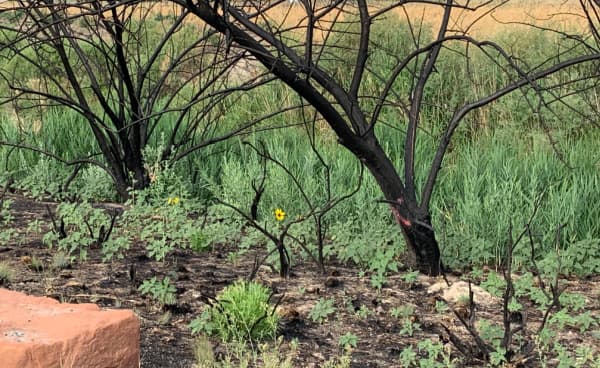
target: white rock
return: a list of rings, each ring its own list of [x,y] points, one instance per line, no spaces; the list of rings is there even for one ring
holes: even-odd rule
[[[463,281],[454,282],[449,288],[444,281],[433,284],[426,290],[430,294],[442,293],[442,297],[447,301],[451,303],[456,303],[459,301],[468,300],[469,294],[469,286],[467,282]],[[490,306],[495,305],[499,305],[500,299],[492,295],[480,287],[476,285],[471,284],[471,290],[473,293],[474,302],[477,304]]]

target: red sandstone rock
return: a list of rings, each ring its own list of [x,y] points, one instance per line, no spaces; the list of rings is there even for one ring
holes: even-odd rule
[[[96,304],[62,304],[53,299],[42,297],[34,297],[0,288],[0,368],[139,368],[139,322],[133,311],[123,310],[101,310]]]

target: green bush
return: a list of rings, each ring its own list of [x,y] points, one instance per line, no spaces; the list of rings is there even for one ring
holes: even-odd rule
[[[267,287],[255,282],[238,281],[224,289],[216,298],[216,303],[194,320],[190,326],[194,334],[204,332],[210,335],[219,335],[223,341],[256,341],[270,339],[275,339],[279,317],[269,305],[270,291]]]

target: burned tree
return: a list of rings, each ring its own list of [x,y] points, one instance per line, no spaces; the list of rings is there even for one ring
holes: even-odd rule
[[[75,175],[82,165],[95,164],[108,171],[121,198],[127,199],[129,189],[142,189],[150,183],[150,177],[143,153],[150,140],[163,133],[164,149],[160,155],[163,161],[182,158],[195,150],[243,131],[244,127],[226,130],[219,126],[222,109],[227,107],[222,101],[237,90],[247,88],[251,83],[251,76],[242,81],[230,79],[230,74],[245,51],[228,47],[225,37],[203,25],[190,20],[191,10],[179,7],[168,9],[166,16],[158,3],[123,1],[65,1],[46,0],[13,2],[0,6],[0,59],[3,66],[0,70],[0,104],[12,108],[18,117],[29,110],[42,116],[51,109],[75,111],[94,136],[98,151],[87,157],[65,159],[62,152],[51,152],[29,145],[23,140],[0,142],[14,147],[34,149],[39,153],[76,166]],[[29,129],[26,123],[21,129],[25,136]]]
[[[499,45],[489,41],[481,41],[469,35],[468,30],[482,16],[475,16],[472,22],[458,30],[451,17],[459,13],[488,13],[507,2],[480,1],[401,1],[377,2],[336,0],[329,2],[302,0],[293,8],[302,15],[295,19],[288,1],[236,1],[172,0],[223,35],[233,44],[245,50],[265,66],[267,70],[299,95],[314,108],[337,136],[339,143],[354,154],[367,168],[377,182],[404,236],[417,268],[424,273],[436,276],[443,271],[438,243],[431,219],[430,202],[443,161],[453,136],[461,122],[472,111],[487,105],[514,91],[525,90],[524,99],[535,99],[531,104],[534,111],[549,108],[551,102],[563,101],[562,96],[578,93],[592,87],[584,83],[571,85],[569,81],[593,80],[599,74],[595,66],[567,76],[567,80],[559,85],[539,83],[553,74],[581,65],[597,65],[600,55],[592,40],[576,37],[584,46],[565,55],[557,51],[557,56],[534,67],[528,67],[514,58]],[[479,52],[504,71],[503,85],[452,106],[443,107],[446,121],[439,130],[432,132],[438,142],[436,151],[428,157],[417,157],[416,149],[424,126],[421,118],[424,106],[436,102],[426,100],[426,91],[440,64],[440,53],[449,50],[463,56],[467,71],[464,78],[468,79],[469,52]],[[376,50],[387,49],[386,40],[377,40],[372,33],[374,24],[395,11],[406,16],[407,27],[401,31],[410,35],[412,42],[406,46],[403,55],[390,54],[394,65],[383,71],[374,70],[371,59]],[[384,111],[399,110],[401,118],[393,123],[405,136],[401,162],[394,162],[388,150],[383,147],[377,129],[382,123]],[[439,12],[440,16],[432,37],[423,37],[422,21],[411,16],[405,6],[419,3],[428,12]],[[583,18],[593,25],[593,14],[597,14],[598,7],[594,2],[581,0]],[[416,172],[417,160],[428,160],[427,172]],[[340,43],[340,35],[352,39],[347,43]],[[557,86],[569,90],[555,93]],[[367,88],[366,83],[375,84],[375,88]],[[398,88],[404,82],[408,88]],[[345,67],[349,73],[340,73]]]

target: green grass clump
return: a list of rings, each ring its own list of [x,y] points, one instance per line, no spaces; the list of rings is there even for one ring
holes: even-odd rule
[[[51,269],[56,270],[60,270],[68,268],[71,264],[71,260],[70,257],[64,252],[60,251],[54,254],[53,254],[51,262]]]
[[[270,290],[266,287],[254,282],[239,281],[225,288],[216,298],[216,303],[191,323],[192,333],[204,332],[210,335],[219,335],[223,341],[257,341],[275,338],[279,316],[269,306]]]
[[[205,335],[201,335],[196,340],[193,348],[196,361],[194,368],[243,368],[252,367],[275,368],[293,368],[298,367],[292,363],[297,355],[298,345],[294,341],[290,344],[283,344],[282,337],[271,343],[260,344],[259,346],[250,346],[242,342],[233,342],[225,345],[225,351],[223,359],[217,359],[210,341]]]
[[[14,278],[14,271],[12,267],[7,263],[9,262],[0,262],[0,286],[10,284]]]

